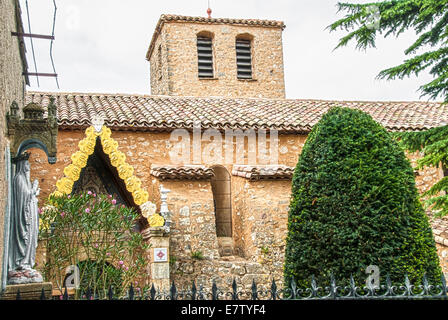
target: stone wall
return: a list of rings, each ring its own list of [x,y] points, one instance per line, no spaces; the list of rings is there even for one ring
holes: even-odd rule
[[[152,133],[113,131],[112,136],[118,143],[118,149],[126,154],[128,163],[134,167],[134,172],[142,180],[142,187],[150,193],[150,199],[160,207],[159,185],[172,191],[168,195],[168,205],[173,223],[171,227],[170,244],[171,279],[181,286],[190,286],[194,279],[197,285],[211,286],[213,279],[223,289],[230,290],[233,279],[242,287],[249,289],[254,279],[261,285],[268,286],[273,278],[280,287],[283,279],[283,268],[285,241],[287,233],[287,219],[291,188],[291,180],[275,181],[269,180],[251,181],[243,177],[231,176],[232,231],[234,244],[234,256],[220,256],[214,211],[213,194],[210,180],[160,180],[150,174],[151,164],[164,165],[174,164],[170,155],[173,145],[169,133]],[[30,160],[32,172],[30,177],[39,179],[41,188],[40,205],[44,203],[49,194],[54,191],[56,181],[62,177],[64,167],[71,163],[70,157],[78,148],[78,142],[85,136],[83,131],[60,131],[58,135],[58,162],[50,166],[47,162],[45,152],[32,148]],[[305,135],[279,135],[279,163],[288,166],[295,166],[306,139]],[[426,190],[440,175],[440,169],[424,168],[416,178],[419,191]],[[225,168],[231,173],[233,164],[224,164]],[[414,163],[419,154],[408,155]],[[201,164],[212,166],[217,164],[205,161]],[[232,148],[237,149],[236,141]],[[206,148],[207,144],[203,143],[202,147]]]
[[[249,260],[262,263],[267,263],[272,262],[274,268],[281,267],[275,264],[283,259],[284,242],[287,231],[287,215],[290,202],[291,181],[287,180],[273,181],[256,181],[252,182],[240,177],[233,177],[233,202],[233,216],[236,226],[241,232],[238,238],[240,245],[240,255]]]
[[[213,195],[208,181],[167,181],[161,182],[165,188],[169,188],[168,206],[172,214],[172,222],[170,239],[171,265],[171,279],[180,285],[189,286],[194,279],[199,284],[210,287],[213,280],[219,285],[229,287],[235,277],[237,284],[245,286],[248,290],[254,278],[258,283],[267,285],[274,277],[278,284],[282,284],[282,265],[284,257],[285,240],[287,229],[287,208],[289,204],[290,181],[248,182],[244,178],[236,177],[232,181],[232,205],[233,235],[235,243],[234,256],[221,257],[218,252],[218,243],[213,206]]]
[[[155,43],[155,49],[153,54],[150,60],[150,80],[151,94],[156,95],[169,95],[169,86],[168,55],[168,51],[166,37],[166,30],[164,29],[156,40]]]
[[[8,112],[12,102],[16,101],[21,109],[24,98],[25,79],[22,75],[23,67],[19,49],[19,41],[16,37],[11,36],[11,32],[17,31],[17,26],[15,4],[16,0],[5,0],[0,2],[0,75],[1,73],[0,82],[0,291],[2,288],[3,261],[4,247],[5,211],[7,203],[7,199],[8,187],[6,179],[5,164],[5,152],[8,145],[9,147],[9,140],[7,135],[6,114]]]
[[[218,249],[218,242],[215,230],[215,219],[213,203],[213,195],[209,181],[164,181],[163,186],[171,191],[168,197],[168,207],[173,214],[172,221],[170,241],[172,257],[178,260],[191,260],[194,253],[198,254],[200,252],[205,259],[213,260],[219,258]]]
[[[213,96],[232,97],[285,98],[282,38],[282,29],[278,27],[251,26],[220,24],[210,24],[182,22],[165,22],[161,32],[155,41],[154,49],[150,58],[151,68],[151,93],[178,96]],[[213,51],[214,79],[198,79],[197,47],[196,42],[197,34],[206,31],[213,34]],[[242,34],[253,36],[252,45],[252,80],[237,80],[235,41],[237,36]],[[159,48],[161,44],[163,66],[159,68]]]
[[[415,169],[415,173],[416,187],[420,193],[426,192],[432,186],[444,176],[443,170],[440,166],[439,168],[435,167],[426,167],[419,170]],[[412,154],[407,154],[408,158],[410,161],[412,166],[415,168],[417,167],[417,160],[423,156],[423,152],[416,152]]]
[[[442,272],[444,273],[447,278],[448,274],[448,247],[440,244],[436,242],[436,246],[440,262],[440,264],[442,268]]]

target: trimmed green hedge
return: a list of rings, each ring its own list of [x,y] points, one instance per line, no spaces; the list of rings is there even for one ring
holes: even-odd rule
[[[421,281],[424,273],[433,281],[440,281],[441,271],[434,241],[428,219],[419,201],[412,168],[403,151],[384,128],[364,112],[347,108],[332,108],[314,127],[305,144],[293,176],[292,193],[288,222],[288,231],[284,270],[285,286],[289,285],[293,276],[298,285],[308,285],[312,274],[319,281],[327,281],[332,273],[337,280],[348,280],[352,274],[357,284],[364,285],[367,277],[365,270],[370,265],[378,265],[382,278],[389,274],[393,282],[403,282],[406,273],[412,281]]]

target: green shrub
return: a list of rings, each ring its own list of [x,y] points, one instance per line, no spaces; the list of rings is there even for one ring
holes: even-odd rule
[[[198,260],[202,260],[206,257],[204,257],[202,252],[200,251],[193,251],[191,254],[192,259]]]
[[[413,281],[421,281],[425,271],[431,281],[440,281],[441,272],[435,245],[428,219],[419,201],[412,168],[404,153],[384,128],[363,112],[346,108],[333,108],[315,125],[306,142],[293,176],[292,193],[288,222],[288,231],[284,271],[285,285],[289,286],[293,277],[300,286],[308,285],[312,274],[319,281],[328,281],[332,273],[336,280],[349,280],[352,274],[357,285],[365,285],[366,269],[369,265],[378,265],[382,281],[388,273],[394,283],[403,283],[405,274]]]
[[[71,266],[79,268],[79,288],[76,292],[76,299],[88,288],[103,297],[107,295],[108,290],[111,285],[117,296],[124,296],[131,284],[139,289],[138,282],[146,277],[145,270],[147,262],[145,258],[145,250],[150,247],[145,243],[141,234],[133,231],[134,227],[139,215],[134,209],[118,205],[111,196],[88,192],[78,195],[66,195],[59,197],[51,196],[48,205],[42,208],[40,216],[40,238],[46,241],[47,253],[47,259],[44,269],[46,279],[51,280],[55,288],[63,291],[68,276],[67,267]]]

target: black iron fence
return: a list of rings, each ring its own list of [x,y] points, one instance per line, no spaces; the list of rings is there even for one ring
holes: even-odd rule
[[[404,277],[404,283],[394,286],[387,276],[385,283],[379,285],[357,286],[353,278],[350,278],[350,284],[346,286],[338,286],[333,276],[327,285],[321,287],[313,277],[308,288],[299,288],[293,280],[289,288],[279,288],[274,279],[269,288],[260,288],[254,280],[250,290],[239,289],[235,280],[233,280],[231,291],[220,291],[215,281],[208,290],[202,286],[197,287],[194,281],[190,288],[179,290],[173,281],[168,291],[156,290],[154,284],[147,290],[136,289],[131,285],[124,296],[116,296],[113,287],[109,287],[108,290],[94,291],[88,288],[84,291],[79,291],[77,296],[68,293],[67,287],[63,290],[63,294],[59,296],[46,296],[44,289],[39,296],[41,300],[142,300],[397,300],[430,299],[437,300],[448,299],[446,279],[442,274],[440,282],[436,284],[430,284],[425,276],[420,284],[412,284],[407,276]],[[16,296],[17,301],[23,299],[19,290]]]

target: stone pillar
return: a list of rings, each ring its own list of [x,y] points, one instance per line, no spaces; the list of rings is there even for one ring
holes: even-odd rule
[[[149,261],[148,267],[149,281],[149,285],[154,284],[155,289],[160,291],[169,290],[170,284],[169,252],[169,236],[163,227],[151,227],[141,232],[145,241],[151,245],[147,253]]]

